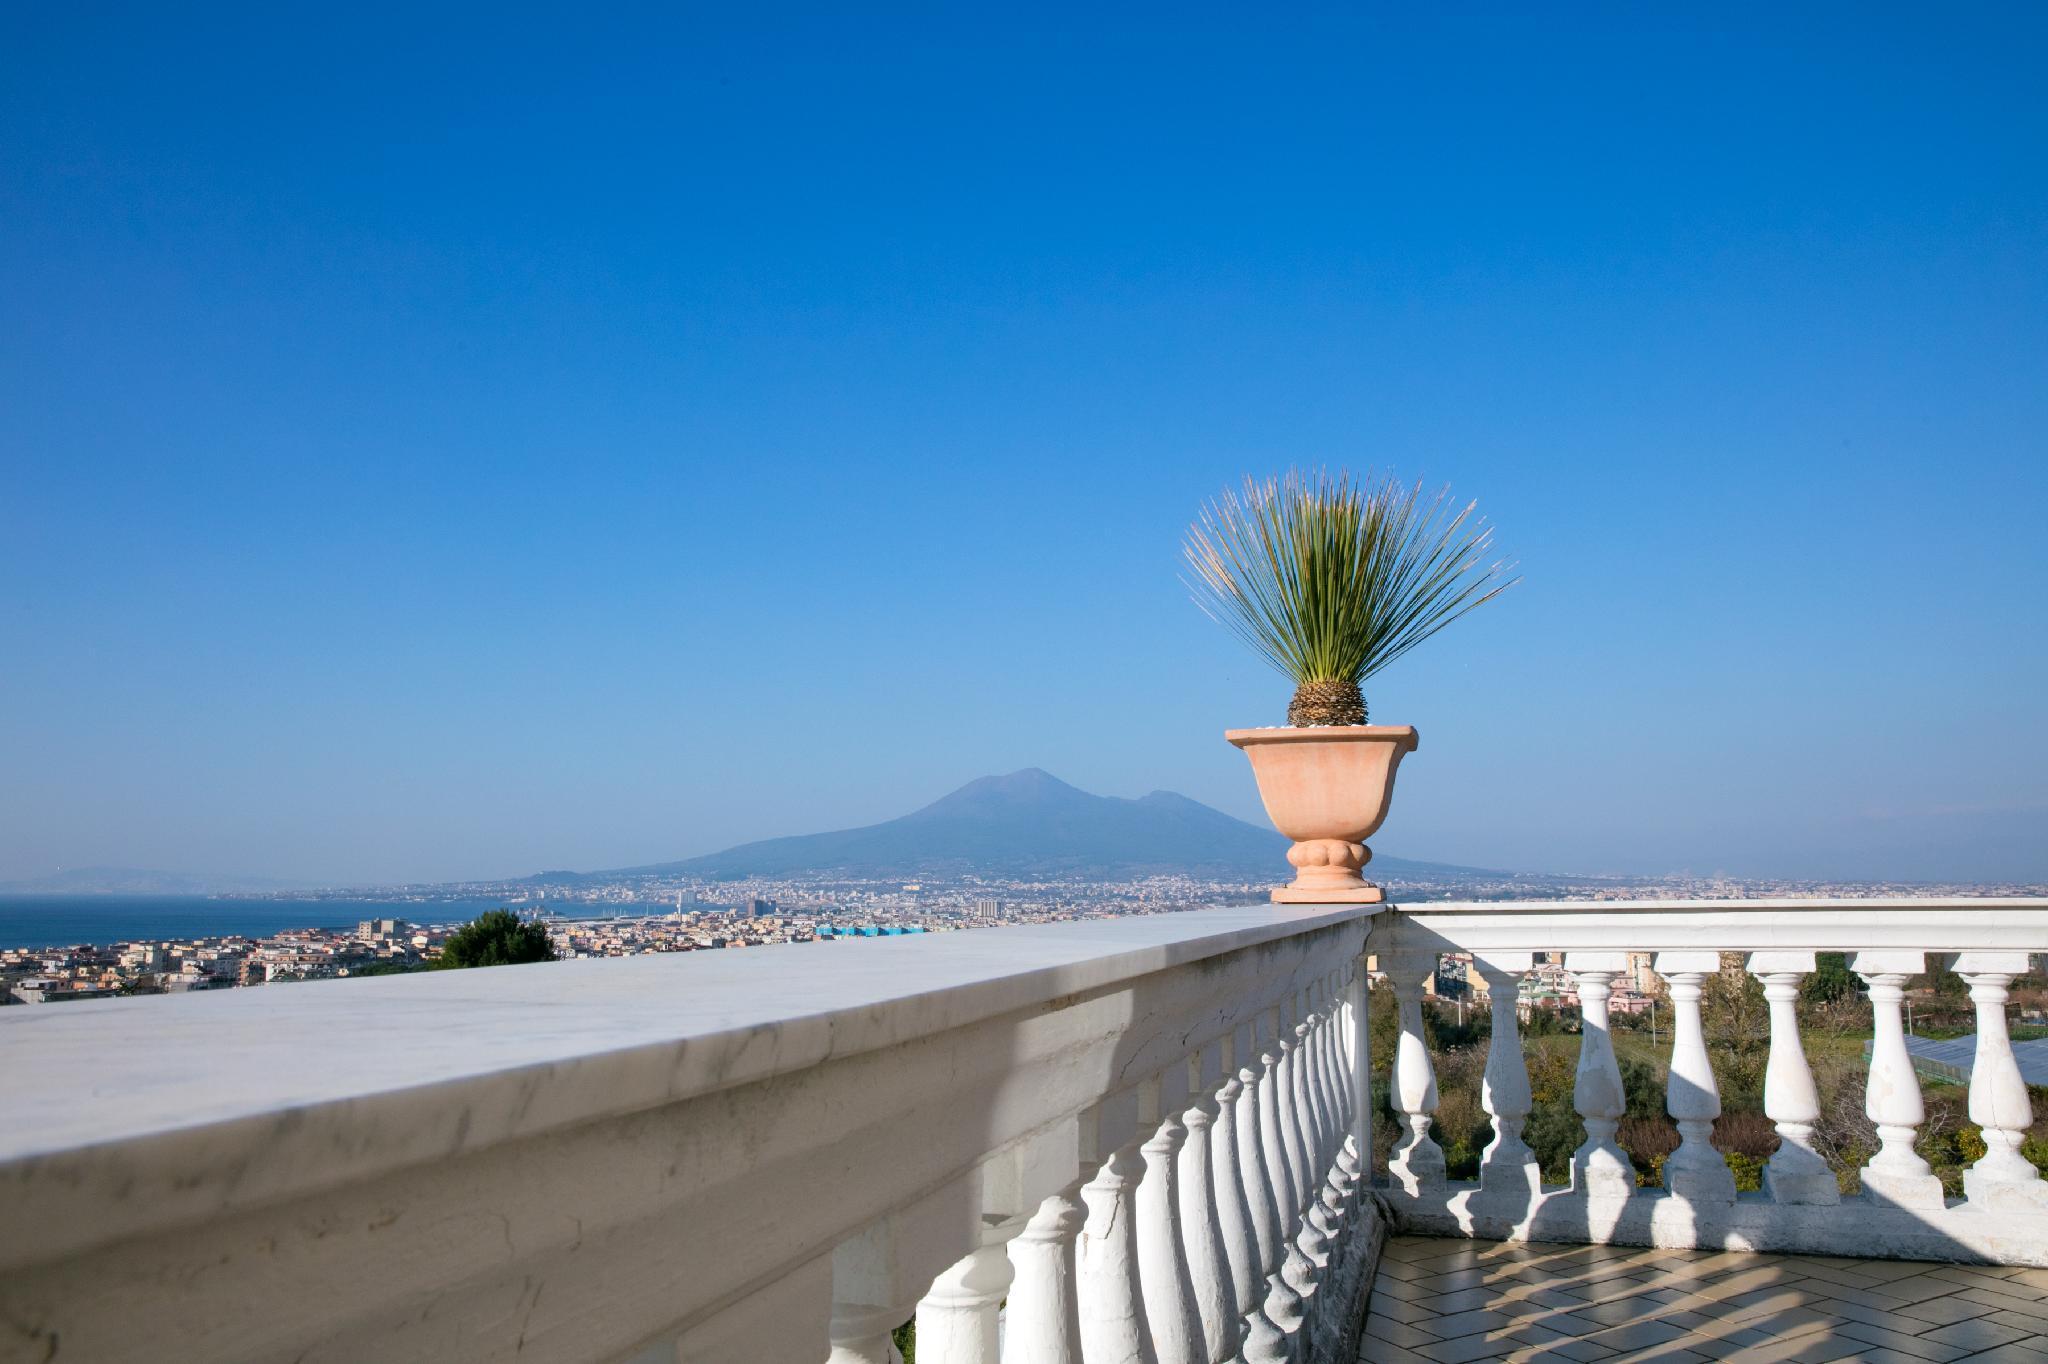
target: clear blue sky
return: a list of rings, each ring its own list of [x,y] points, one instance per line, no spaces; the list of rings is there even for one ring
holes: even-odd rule
[[[1256,820],[1251,777],[1222,729],[1280,720],[1289,688],[1195,610],[1176,578],[1178,537],[1201,500],[1244,475],[1318,461],[1425,476],[1481,500],[1528,581],[1369,684],[1374,719],[1421,727],[1381,852],[1537,870],[2048,879],[2043,514],[2048,505],[2048,8],[1862,5],[1572,8],[957,7],[854,16],[746,6],[526,13],[14,6],[0,38],[0,877],[93,863],[365,881],[620,865],[895,815],[977,775],[1034,764],[1111,795],[1171,788]]]

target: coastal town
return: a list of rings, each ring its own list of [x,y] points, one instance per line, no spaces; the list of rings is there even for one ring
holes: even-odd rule
[[[388,914],[334,923],[322,905],[358,905],[373,893],[362,890],[276,898],[305,913],[307,925],[262,936],[225,934],[93,943],[42,943],[0,947],[0,1005],[40,1004],[393,974],[433,968],[447,938],[480,902],[494,902],[544,927],[559,958],[581,958],[736,949],[788,943],[824,945],[851,938],[880,938],[1163,913],[1265,900],[1267,886],[1166,875],[1116,880],[1073,878],[1006,880],[977,876],[878,881],[817,876],[712,882],[670,877],[537,879],[377,889],[373,894]],[[2040,885],[1919,885],[1765,882],[1716,877],[1641,880],[1485,875],[1388,883],[1389,897],[1398,901],[1546,899],[1616,901],[1675,898],[1736,900],[1787,896],[2020,895],[2043,893]],[[1446,1003],[1485,1002],[1485,984],[1467,960],[1447,955],[1428,992]],[[1523,979],[1521,1007],[1577,1007],[1571,977],[1559,964]],[[1657,986],[1645,956],[1616,987],[1611,1007],[1623,1013],[1649,1008]]]

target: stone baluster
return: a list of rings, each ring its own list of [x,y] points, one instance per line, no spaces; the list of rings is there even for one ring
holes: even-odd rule
[[[1279,1051],[1278,1070],[1281,1079],[1278,1102],[1286,1161],[1286,1192],[1281,1204],[1297,1219],[1304,1209],[1308,1164],[1306,1145],[1305,1115],[1302,1102],[1300,1038],[1301,1030],[1299,1001],[1298,997],[1290,1000],[1288,1010],[1280,1015],[1276,1043]]]
[[[1328,1166],[1322,1155],[1323,1110],[1319,1097],[1318,1066],[1323,1019],[1312,1010],[1297,1028],[1297,1108],[1303,1114],[1305,1166],[1302,1172],[1303,1194],[1303,1227],[1299,1239],[1305,1256],[1319,1269],[1327,1264],[1338,1227],[1326,1197]]]
[[[1713,1124],[1720,1112],[1718,1091],[1704,1037],[1701,1013],[1702,982],[1719,968],[1718,953],[1710,951],[1659,952],[1654,969],[1667,981],[1673,1016],[1673,1048],[1667,1087],[1667,1110],[1680,1131],[1680,1144],[1664,1164],[1664,1187],[1694,1203],[1733,1202],[1736,1193],[1731,1171],[1711,1141]]]
[[[897,1217],[882,1217],[834,1248],[832,1263],[832,1299],[828,1324],[829,1364],[903,1364],[893,1342],[893,1331],[912,1317],[917,1292],[908,1283],[920,1273],[906,1269],[897,1253],[902,1238]]]
[[[1305,1005],[1294,1029],[1300,1064],[1297,1086],[1298,1106],[1302,1116],[1305,1183],[1314,1183],[1323,1167],[1324,1111],[1319,1072],[1319,1034],[1321,1015],[1317,989],[1311,984],[1306,996]]]
[[[1329,1089],[1331,1093],[1330,1135],[1331,1159],[1338,1159],[1352,1138],[1352,1012],[1352,975],[1347,971],[1338,976],[1334,987],[1329,1030]]]
[[[1626,1112],[1626,1102],[1610,1034],[1609,1002],[1612,978],[1626,970],[1626,955],[1621,952],[1571,952],[1566,955],[1565,967],[1575,978],[1581,1003],[1582,1035],[1575,1081],[1574,1105],[1588,1132],[1587,1140],[1573,1153],[1572,1188],[1587,1199],[1624,1200],[1634,1194],[1635,1172],[1629,1159],[1616,1140],[1619,1122]]]
[[[1801,979],[1816,968],[1813,952],[1768,951],[1751,953],[1746,968],[1761,981],[1770,1012],[1771,1031],[1764,1099],[1765,1113],[1774,1123],[1781,1142],[1762,1172],[1764,1188],[1780,1204],[1831,1205],[1839,1203],[1839,1182],[1812,1146],[1812,1131],[1820,1116],[1818,1093],[1799,1033],[1797,1005]]]
[[[1278,1011],[1269,1011],[1272,1037],[1261,1054],[1262,1069],[1259,1098],[1261,1144],[1274,1211],[1274,1258],[1270,1268],[1271,1284],[1265,1306],[1267,1315],[1281,1332],[1293,1334],[1303,1321],[1303,1297],[1312,1268],[1297,1245],[1298,1207],[1284,1132],[1287,1124],[1289,1103]]]
[[[1533,1103],[1518,1022],[1519,989],[1522,978],[1534,966],[1531,952],[1495,952],[1475,957],[1475,967],[1489,986],[1491,1035],[1482,1085],[1482,1108],[1491,1116],[1494,1136],[1481,1155],[1480,1190],[1473,1200],[1474,1212],[1515,1223],[1532,1210],[1542,1187],[1538,1161],[1521,1136]]]
[[[1946,1205],[1942,1182],[1914,1149],[1917,1128],[1925,1116],[1917,1075],[1905,1045],[1901,1011],[1905,982],[1925,969],[1924,953],[1903,951],[1870,951],[1853,954],[1849,967],[1865,980],[1874,1015],[1874,1035],[1864,1111],[1877,1128],[1881,1149],[1860,1172],[1864,1195],[1874,1201],[1910,1209],[1940,1209]]]
[[[1192,1291],[1193,1308],[1200,1327],[1200,1358],[1207,1364],[1219,1364],[1236,1351],[1239,1338],[1231,1272],[1221,1225],[1219,1190],[1215,1187],[1213,1147],[1219,1109],[1214,1086],[1205,1076],[1205,1059],[1215,1048],[1200,1049],[1187,1060],[1188,1105],[1181,1116],[1186,1135],[1181,1147],[1176,1175],[1180,1226]]]
[[[999,1364],[999,1311],[1013,1279],[1013,1268],[1004,1246],[1004,1238],[991,1234],[982,1246],[940,1273],[915,1309],[917,1356],[928,1364]]]
[[[1316,1285],[1320,1231],[1310,1220],[1310,1179],[1303,1077],[1304,1058],[1301,1043],[1301,999],[1298,994],[1291,1002],[1290,1021],[1280,1026],[1278,1042],[1282,1055],[1280,1070],[1281,1082],[1277,1101],[1287,1157],[1287,1186],[1281,1204],[1283,1211],[1283,1236],[1287,1242],[1283,1273],[1294,1290],[1305,1299],[1313,1294]]]
[[[1965,1193],[1972,1206],[1994,1212],[2039,1211],[2048,1204],[2048,1187],[2033,1164],[2018,1153],[2033,1120],[2029,1096],[2010,1041],[2006,1013],[2008,992],[2013,976],[2025,973],[2029,961],[2025,952],[1970,951],[1959,954],[1954,968],[1969,986],[1976,1009],[1977,1030],[1968,1104],[1969,1117],[1980,1129],[1987,1153],[1964,1172]]]
[[[1366,968],[1367,958],[1362,952],[1352,963],[1352,974],[1347,988],[1344,1069],[1350,1112],[1350,1145],[1361,1201],[1373,1185],[1374,1140],[1369,1025],[1369,978]]]
[[[1260,1055],[1256,1021],[1247,1030],[1249,1061],[1237,1071],[1242,1091],[1237,1103],[1238,1182],[1247,1200],[1250,1267],[1243,1293],[1251,1302],[1244,1312],[1244,1357],[1251,1364],[1271,1364],[1288,1359],[1289,1345],[1281,1320],[1300,1320],[1300,1300],[1279,1273],[1282,1257],[1279,1216],[1266,1155],[1268,1085],[1264,1056]]]
[[[1134,1199],[1145,1168],[1136,1138],[1110,1152],[1082,1187],[1081,1196],[1087,1212],[1077,1245],[1077,1313],[1084,1360],[1155,1363],[1140,1282]]]
[[[1321,1038],[1321,1061],[1326,1103],[1326,1163],[1334,1164],[1339,1158],[1349,1126],[1349,1104],[1345,1089],[1341,1045],[1346,1025],[1342,977],[1333,977],[1326,987],[1327,1004]]]
[[[1140,1129],[1152,1133],[1139,1149],[1146,1168],[1136,1195],[1137,1239],[1141,1288],[1155,1354],[1160,1364],[1202,1364],[1202,1329],[1195,1309],[1190,1270],[1185,1255],[1178,1186],[1179,1158],[1187,1132],[1174,1108],[1162,1108],[1162,1081],[1155,1078],[1140,1087]]]
[[[1336,1116],[1343,1111],[1337,1102],[1332,1061],[1341,1005],[1325,990],[1326,1005],[1319,1020],[1314,1037],[1319,1072],[1324,1078],[1325,1111],[1327,1127],[1317,1185],[1317,1202],[1313,1213],[1324,1236],[1318,1265],[1327,1284],[1339,1272],[1351,1230],[1355,1188],[1343,1147],[1343,1121]],[[1322,1292],[1321,1331],[1341,1330],[1344,1324],[1335,1317],[1343,1305],[1333,1300],[1327,1286]]]
[[[1332,981],[1326,988],[1327,1005],[1318,1032],[1318,1071],[1321,1077],[1326,1127],[1322,1168],[1326,1171],[1326,1184],[1335,1190],[1340,1223],[1350,1205],[1354,1184],[1355,1167],[1346,1157],[1345,1139],[1349,1124],[1349,1108],[1344,1095],[1339,1049],[1343,1030],[1344,1007],[1340,982]]]
[[[1014,1275],[1009,1295],[1003,1347],[1003,1364],[1082,1364],[1076,1289],[1076,1240],[1085,1219],[1078,1183],[1046,1199],[1007,1248]]]
[[[1332,1230],[1321,1217],[1320,1200],[1327,1165],[1322,1156],[1323,1119],[1317,1080],[1317,1062],[1321,1017],[1310,1010],[1295,1027],[1296,1043],[1294,1086],[1297,1121],[1302,1133],[1303,1164],[1297,1173],[1303,1214],[1310,1219],[1310,1230],[1316,1245],[1304,1246],[1320,1264],[1322,1243]]]
[[[1343,1044],[1348,1024],[1345,978],[1339,973],[1329,983],[1327,1016],[1323,1036],[1322,1061],[1328,1107],[1328,1160],[1333,1164],[1341,1161],[1351,1120]]]
[[[1241,1337],[1241,1322],[1257,1310],[1265,1278],[1258,1262],[1258,1247],[1250,1203],[1243,1175],[1239,1144],[1242,1120],[1238,1111],[1246,1093],[1236,1061],[1236,1035],[1226,1035],[1221,1042],[1222,1072],[1225,1078],[1216,1095],[1218,1110],[1212,1133],[1211,1154],[1219,1233],[1226,1256],[1234,1337]]]
[[[1383,958],[1387,977],[1395,991],[1398,1006],[1400,1031],[1392,1068],[1392,1105],[1407,1129],[1389,1156],[1390,1183],[1411,1197],[1442,1191],[1445,1183],[1445,1162],[1442,1150],[1428,1132],[1439,1099],[1432,1064],[1428,1051],[1421,1009],[1422,992],[1437,963],[1433,955],[1403,953]]]
[[[1278,1012],[1270,1013],[1271,1035],[1260,1055],[1262,1079],[1259,1091],[1262,1143],[1276,1216],[1276,1241],[1283,1255],[1293,1221],[1295,1186],[1285,1132],[1288,1102],[1288,1093],[1284,1063],[1287,1050],[1281,1043],[1281,1025]]]
[[[892,1330],[902,1323],[902,1312],[868,1304],[834,1301],[828,1327],[830,1348],[826,1364],[905,1364],[894,1343]]]
[[[1238,1070],[1242,1092],[1238,1104],[1238,1140],[1241,1186],[1245,1192],[1251,1223],[1253,1260],[1259,1277],[1270,1276],[1278,1266],[1278,1213],[1269,1178],[1269,1165],[1264,1148],[1265,1135],[1263,1070],[1255,1024],[1249,1029],[1249,1061]]]

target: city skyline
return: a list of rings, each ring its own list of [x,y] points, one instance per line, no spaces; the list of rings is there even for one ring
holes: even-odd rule
[[[1282,720],[1289,687],[1195,611],[1176,576],[1179,536],[1207,497],[1294,464],[1391,469],[1477,499],[1526,582],[1367,684],[1373,718],[1421,730],[1377,850],[1390,857],[1561,872],[1924,880],[2048,880],[2043,508],[2048,502],[2048,119],[2032,86],[2048,13],[2010,5],[1970,12],[1726,9],[1706,18],[1617,8],[1578,25],[1516,12],[1271,17],[1221,9],[1071,20],[810,14],[407,22],[408,41],[288,16],[39,12],[10,18],[0,78],[0,323],[0,881],[101,864],[364,886],[627,866],[894,816],[982,775],[1038,765],[1086,790],[1130,798],[1165,789],[1263,825],[1252,777],[1221,731]]]
[[[747,852],[790,844],[831,846],[844,835],[880,833],[905,824],[911,846],[929,850],[931,836],[911,822],[981,788],[1032,777],[1066,789],[1066,784],[1036,768],[1015,773],[984,777],[898,819],[846,829],[756,840],[686,857],[612,868],[543,868],[453,879],[338,883],[108,866],[61,868],[46,876],[0,881],[0,896],[181,895],[266,895],[288,900],[300,895],[392,891],[493,898],[565,891],[599,901],[664,898],[680,887],[737,886],[935,880],[948,885],[1019,876],[1080,884],[1119,881],[1149,874],[1135,866],[1075,865],[1071,855],[1034,859],[1028,852],[983,865],[848,865],[831,857],[772,857],[773,871],[748,865]],[[1977,889],[2030,895],[2041,888],[2037,878],[2020,876],[1900,877],[1735,874],[1722,869],[1676,867],[1653,871],[1485,866],[1456,861],[1375,855],[1371,865],[1376,880],[1434,897],[1450,889],[1479,898],[1574,897],[1624,892],[1632,898],[1680,894],[1724,896],[1898,893],[1919,885],[1943,893]],[[1260,821],[1239,821],[1244,831],[1273,838],[1270,858],[1239,844],[1232,851],[1244,884],[1257,884],[1280,867],[1285,840]],[[1139,860],[1158,863],[1149,875],[1216,874],[1206,858],[1162,854],[1156,849],[1137,849]],[[1029,849],[1021,830],[1006,830],[997,817],[982,832],[986,837],[1008,834]],[[1176,792],[1151,792],[1147,799],[1187,800]],[[1146,802],[1110,797],[1111,803],[1141,808]],[[1075,790],[1085,802],[1105,799]]]

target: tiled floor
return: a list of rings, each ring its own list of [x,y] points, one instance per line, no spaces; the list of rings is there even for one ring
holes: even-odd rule
[[[1467,1361],[1654,1361],[1658,1364],[1867,1361],[1871,1364],[1938,1364],[1966,1360],[1989,1364],[2048,1364],[2048,1271],[1833,1258],[1396,1237],[1388,1243],[1377,1273],[1359,1359],[1374,1364],[1463,1364]]]

